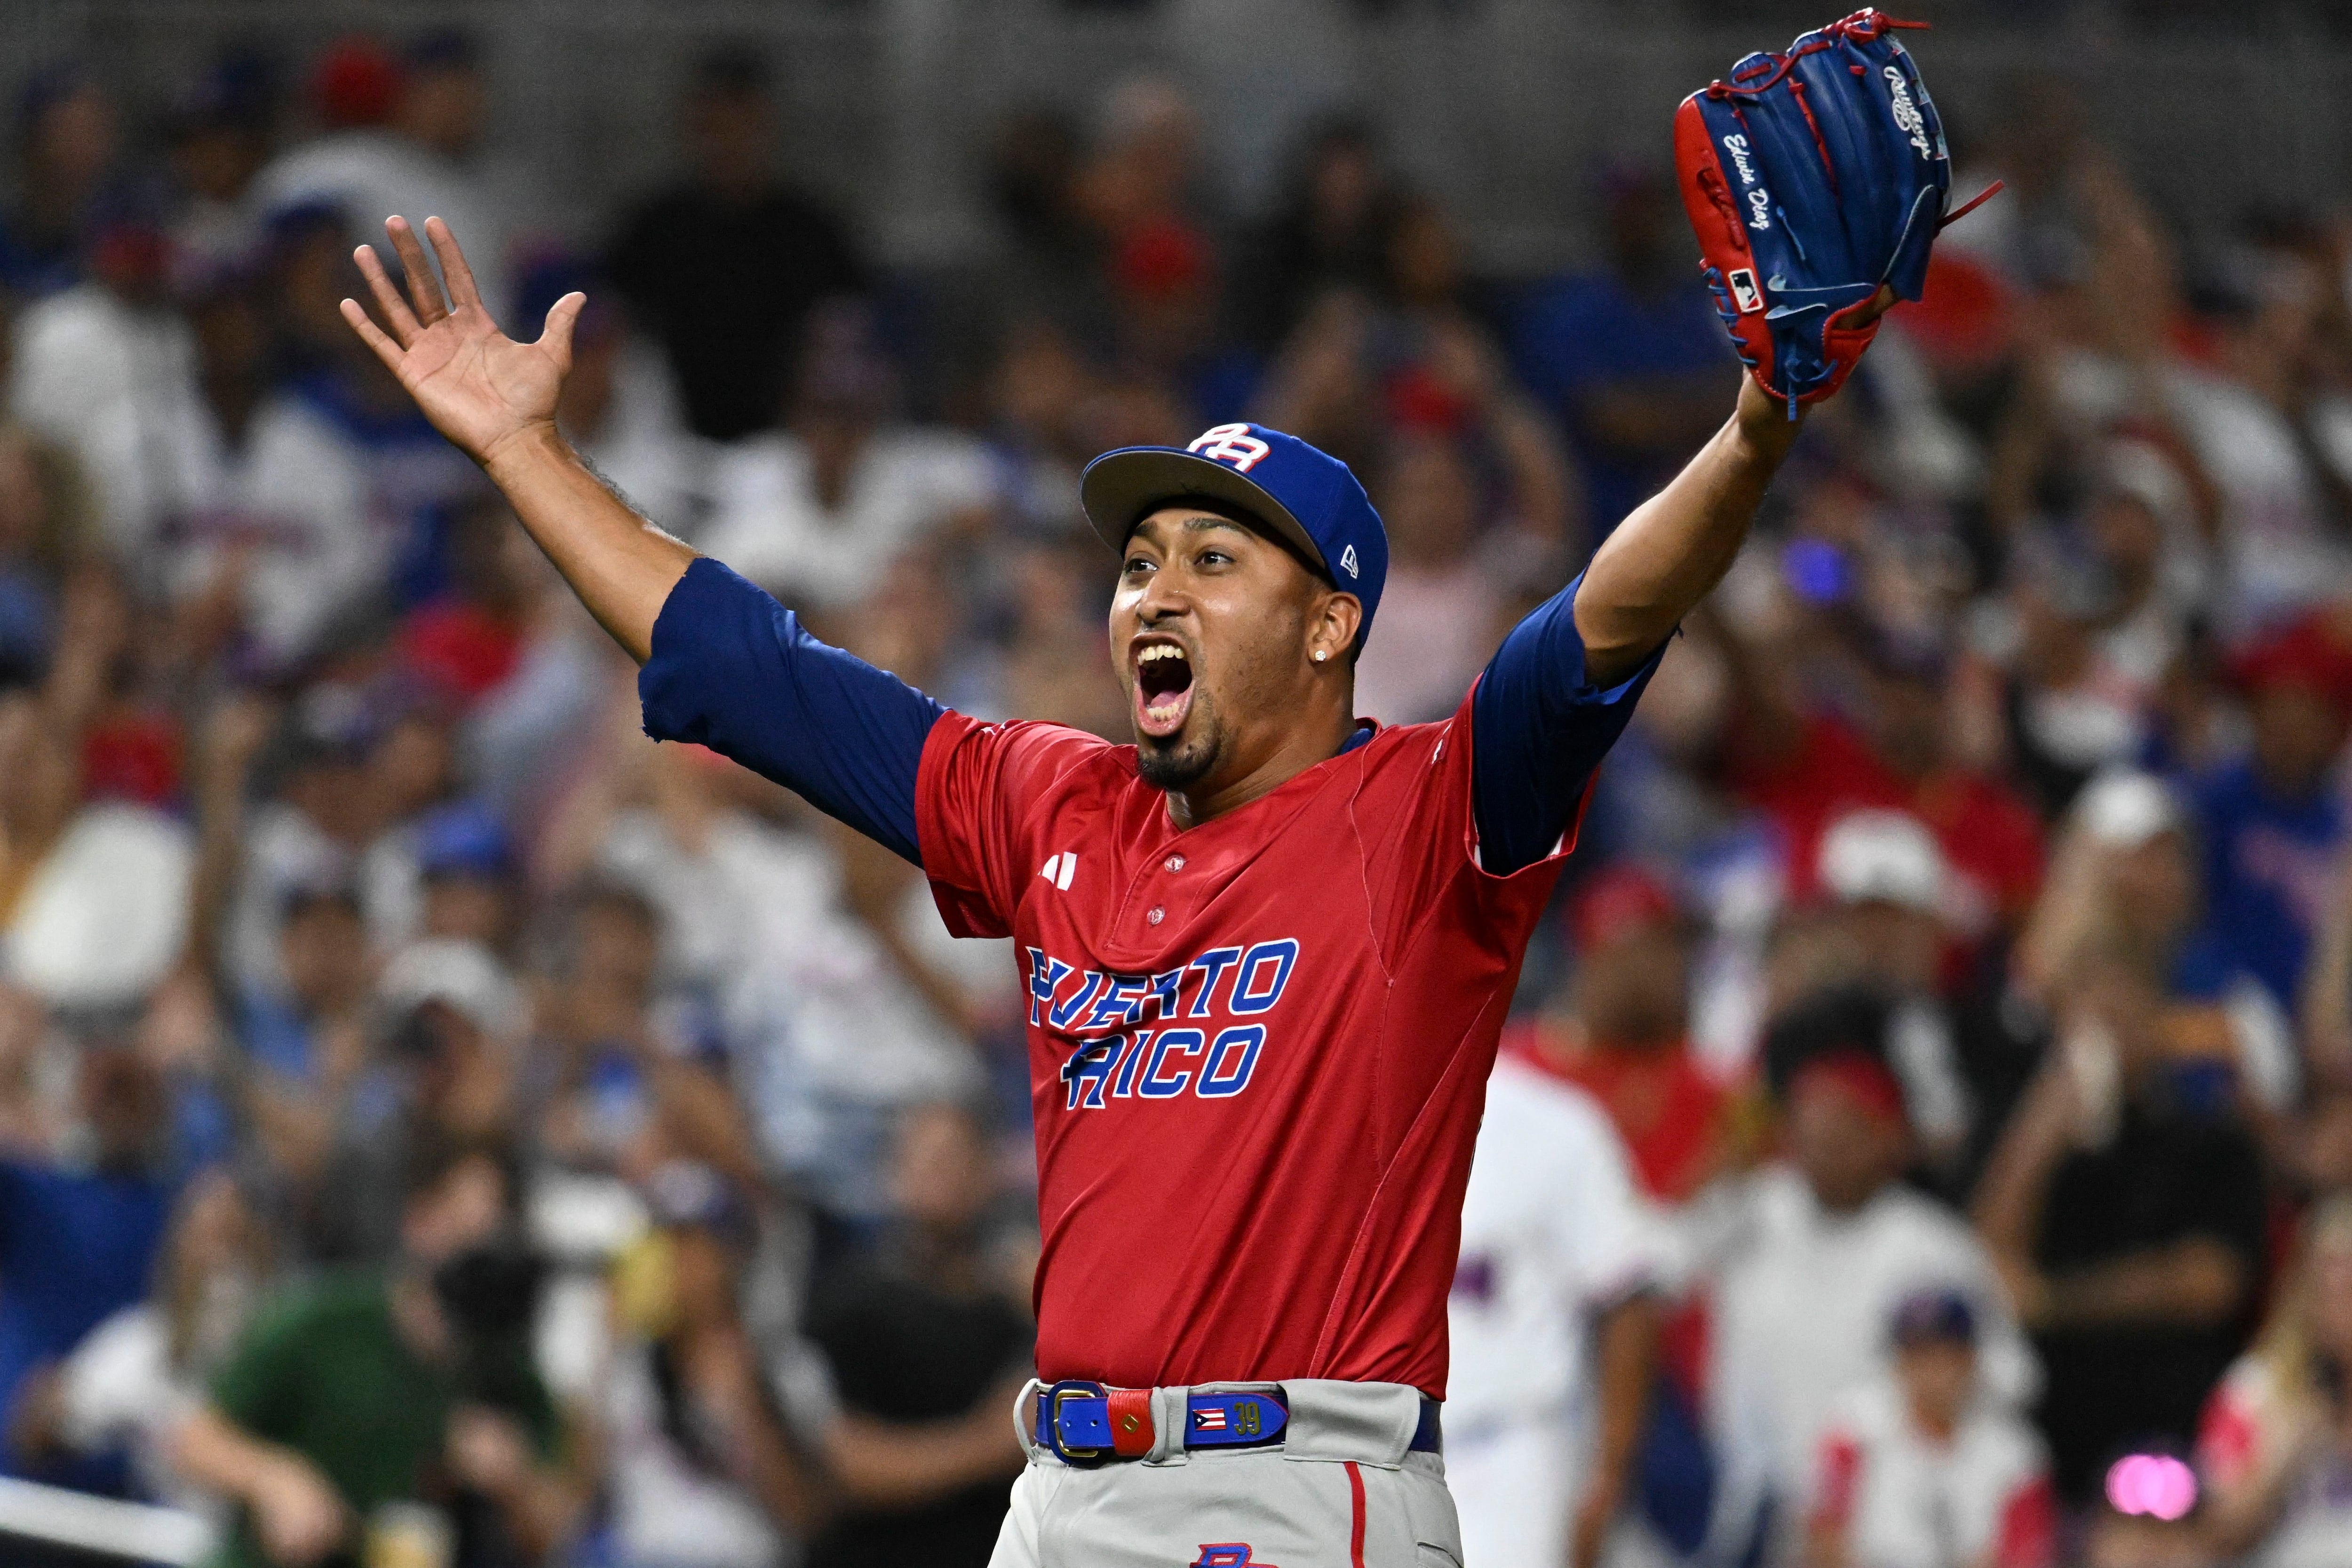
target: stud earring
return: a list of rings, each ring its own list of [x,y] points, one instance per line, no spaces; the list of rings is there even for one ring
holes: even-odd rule
[[[1313,655],[1314,660],[1318,663],[1324,662],[1328,658],[1328,650],[1322,649],[1317,649]]]

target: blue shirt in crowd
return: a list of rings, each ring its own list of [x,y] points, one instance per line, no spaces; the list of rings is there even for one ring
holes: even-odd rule
[[[148,1176],[73,1172],[11,1161],[0,1161],[0,1420],[13,1421],[26,1376],[37,1367],[66,1356],[97,1325],[118,1310],[147,1298],[172,1200],[165,1184]],[[0,1468],[15,1474],[20,1467],[16,1455],[6,1453]]]
[[[1581,437],[1575,406],[1581,398],[1612,386],[1714,372],[1729,384],[1733,362],[1725,329],[1706,289],[1694,279],[1653,295],[1637,292],[1611,270],[1564,276],[1533,290],[1523,306],[1511,338],[1513,357],[1522,379],[1559,416],[1583,460],[1592,526],[1603,533],[1658,489],[1688,454],[1640,461],[1594,450]]]
[[[2203,848],[2207,917],[2204,939],[2231,964],[2259,979],[2283,1007],[2293,1013],[2313,930],[2336,882],[2335,865],[2345,830],[2344,807],[2332,789],[2324,787],[2305,798],[2286,801],[2270,793],[2259,781],[2251,763],[2242,761],[2210,774],[2193,790]]]

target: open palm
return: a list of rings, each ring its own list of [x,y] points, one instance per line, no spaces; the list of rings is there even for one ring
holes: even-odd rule
[[[346,321],[394,374],[438,431],[476,460],[486,464],[504,442],[532,428],[551,426],[562,384],[570,368],[572,331],[585,298],[575,291],[554,303],[537,342],[520,343],[501,333],[481,302],[473,276],[451,231],[439,217],[428,217],[424,227],[447,282],[446,300],[412,226],[395,216],[384,226],[407,276],[408,298],[402,298],[373,247],[360,247],[354,256],[385,324],[380,326],[359,302],[346,298],[341,307]]]

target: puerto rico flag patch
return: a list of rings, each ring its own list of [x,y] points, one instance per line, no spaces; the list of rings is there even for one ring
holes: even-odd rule
[[[1192,1414],[1196,1431],[1225,1431],[1228,1426],[1227,1412],[1219,1406],[1195,1409]]]

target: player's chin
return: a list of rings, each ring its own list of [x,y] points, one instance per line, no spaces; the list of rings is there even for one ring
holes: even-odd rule
[[[1171,733],[1154,735],[1137,726],[1138,772],[1146,783],[1164,791],[1182,790],[1195,784],[1207,775],[1215,762],[1216,745],[1204,717],[1197,711],[1188,716],[1183,727]]]

